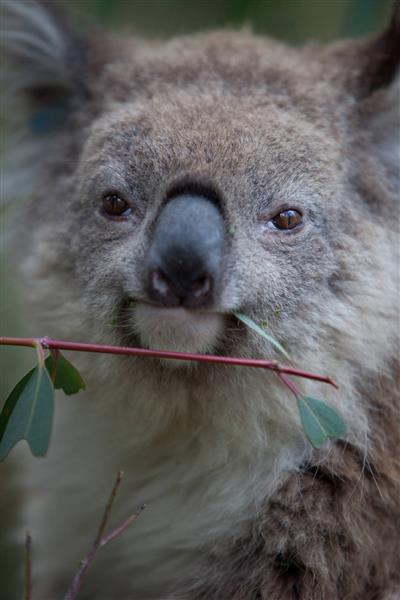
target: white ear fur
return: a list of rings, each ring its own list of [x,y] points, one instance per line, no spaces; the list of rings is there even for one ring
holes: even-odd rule
[[[35,178],[39,176],[49,156],[57,155],[57,140],[63,130],[62,126],[70,110],[81,101],[83,83],[80,39],[68,30],[51,4],[47,6],[35,0],[0,0],[0,47],[2,58],[1,83],[1,111],[5,118],[7,146],[10,146],[2,169],[5,173],[2,184],[2,202],[28,196]]]
[[[43,5],[35,0],[2,0],[1,7],[2,16],[1,20],[0,41],[2,54],[6,62],[6,85],[11,87],[11,91],[18,89],[27,89],[31,86],[46,83],[67,83],[72,74],[69,54],[73,46],[69,42],[67,32],[60,27],[55,18]]]
[[[4,0],[3,5],[4,16],[3,23],[5,31],[2,32],[2,41],[8,49],[15,52],[28,59],[43,59],[43,62],[47,62],[50,58],[53,60],[62,57],[65,48],[64,41],[59,31],[43,6],[32,0]]]

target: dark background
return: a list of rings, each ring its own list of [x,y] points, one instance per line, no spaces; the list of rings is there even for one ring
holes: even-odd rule
[[[390,14],[392,0],[69,0],[77,14],[83,14],[88,21],[94,21],[115,30],[122,29],[147,37],[165,37],[216,28],[234,28],[249,27],[258,34],[267,34],[295,44],[300,44],[309,40],[320,40],[327,42],[338,37],[353,37],[367,34],[382,29]],[[19,299],[13,287],[13,270],[11,257],[6,253],[2,232],[8,227],[10,210],[0,211],[0,240],[2,248],[0,264],[0,335],[26,335],[24,321],[18,312]],[[15,591],[18,587],[16,583],[17,573],[23,571],[23,540],[10,548],[7,534],[12,531],[12,512],[17,510],[18,502],[0,491],[0,509],[4,508],[6,495],[8,503],[6,524],[0,514],[0,596],[2,600],[13,600],[17,598]],[[15,383],[35,360],[34,351],[15,348],[0,348],[0,407]],[[0,484],[9,482],[11,466],[6,462],[0,466]]]

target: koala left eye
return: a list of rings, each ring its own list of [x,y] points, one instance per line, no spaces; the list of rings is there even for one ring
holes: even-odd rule
[[[273,228],[280,230],[290,230],[295,228],[299,226],[303,223],[303,216],[298,210],[294,209],[288,209],[278,213],[275,217],[268,222],[268,225]]]
[[[102,209],[104,214],[110,217],[115,218],[123,218],[128,216],[131,212],[131,207],[127,201],[116,194],[110,193],[103,196],[102,203]]]

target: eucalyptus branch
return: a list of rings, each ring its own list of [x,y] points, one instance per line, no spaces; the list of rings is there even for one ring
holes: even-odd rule
[[[304,370],[289,366],[280,364],[276,361],[219,356],[203,354],[177,352],[129,347],[125,347],[84,343],[70,342],[58,340],[54,340],[46,337],[42,338],[30,338],[0,337],[0,345],[24,346],[35,347],[39,344],[44,348],[55,350],[61,350],[135,356],[180,360],[218,364],[223,364],[266,369],[272,370],[278,373],[290,375],[323,382],[338,388],[338,385],[329,377],[309,372]]]
[[[0,345],[25,346],[34,347],[38,355],[38,363],[14,388],[7,399],[0,414],[0,461],[4,459],[17,442],[23,439],[27,441],[33,454],[37,456],[44,456],[48,448],[51,430],[55,389],[62,389],[67,395],[74,394],[85,388],[85,383],[76,368],[61,354],[61,350],[109,354],[230,365],[267,369],[274,371],[282,382],[295,395],[305,435],[314,447],[319,448],[330,437],[344,437],[346,430],[345,422],[337,411],[319,400],[304,395],[294,384],[289,376],[301,377],[326,383],[338,387],[331,378],[269,360],[220,356],[128,347],[62,341],[49,338],[28,338],[0,337]],[[241,321],[287,356],[286,350],[271,336],[245,315],[235,314],[236,318]]]
[[[121,524],[107,534],[104,534],[110,518],[114,502],[116,496],[123,477],[123,472],[119,471],[115,482],[108,500],[92,546],[85,558],[81,561],[79,569],[75,575],[71,584],[64,597],[64,600],[75,600],[82,585],[87,572],[94,560],[99,548],[104,546],[111,541],[123,533],[129,526],[135,522],[144,508],[144,505],[135,513],[130,516]]]

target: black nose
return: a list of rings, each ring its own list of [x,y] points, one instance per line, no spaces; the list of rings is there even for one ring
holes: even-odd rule
[[[182,194],[171,199],[162,210],[156,223],[147,263],[147,290],[151,299],[167,307],[180,306],[191,308],[208,306],[212,303],[221,274],[221,263],[225,236],[223,217],[214,202],[205,197],[192,194]]]

